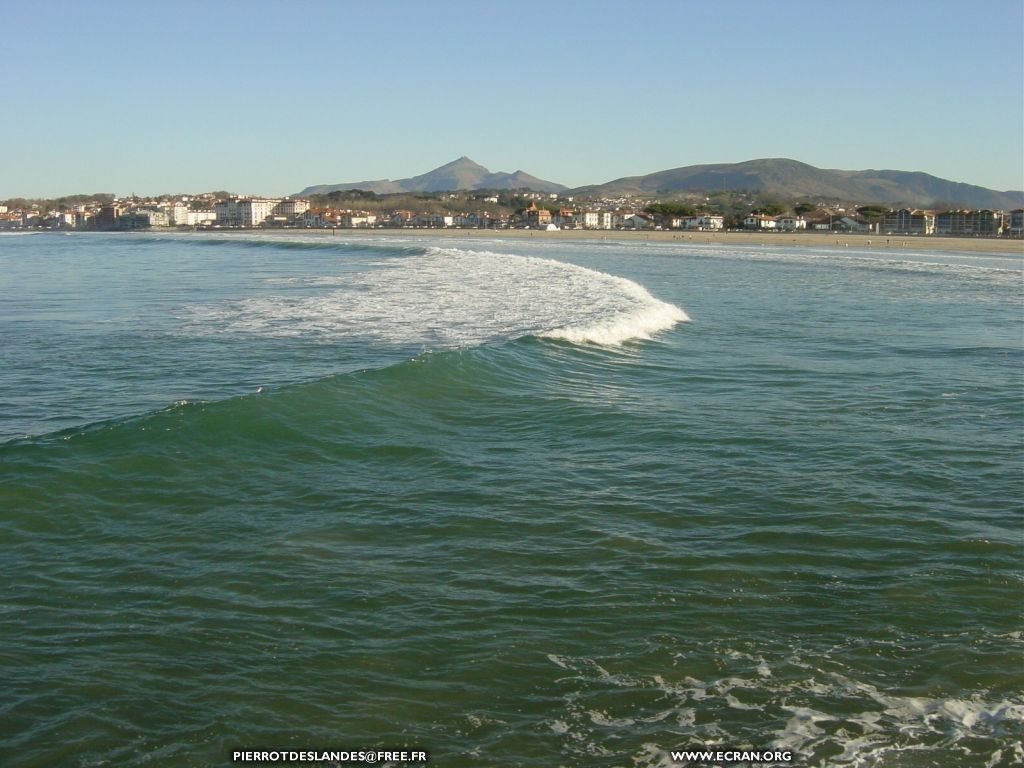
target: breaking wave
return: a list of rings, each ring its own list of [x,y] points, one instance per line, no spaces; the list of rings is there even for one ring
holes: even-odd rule
[[[185,327],[191,332],[242,333],[278,337],[308,337],[324,339],[362,338],[378,344],[415,345],[431,349],[452,349],[531,336],[583,344],[618,345],[631,340],[642,340],[690,319],[682,309],[654,298],[646,289],[630,280],[555,260],[465,249],[432,247],[398,259],[381,260],[344,275],[272,281],[273,293],[218,305],[191,306],[185,313]]]

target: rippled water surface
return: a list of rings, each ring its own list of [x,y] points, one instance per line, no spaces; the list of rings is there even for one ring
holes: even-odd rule
[[[1014,256],[590,242],[301,237],[42,235],[0,237],[0,672],[0,764],[16,766],[226,766],[235,749],[427,749],[435,766],[669,766],[673,749],[697,746],[793,750],[798,766],[1004,766],[1024,760],[1024,662],[1022,658],[1022,263]]]

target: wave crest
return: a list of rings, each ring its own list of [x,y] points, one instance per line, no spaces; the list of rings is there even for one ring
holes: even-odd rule
[[[631,340],[649,340],[656,333],[670,329],[679,322],[690,322],[690,317],[679,307],[656,299],[643,287],[624,279],[618,278],[624,283],[623,290],[635,296],[638,305],[636,309],[591,324],[564,327],[541,334],[544,338],[559,339],[579,344],[589,343],[607,346],[616,346]]]
[[[391,261],[370,263],[336,276],[299,278],[287,284],[285,294],[265,295],[214,306],[190,307],[185,318],[188,331],[242,333],[275,337],[310,337],[328,340],[365,339],[374,343],[421,346],[426,349],[451,349],[527,337],[560,339],[575,343],[618,345],[633,339],[645,339],[690,319],[682,309],[653,297],[643,286],[624,278],[551,259],[445,247],[432,247]]]

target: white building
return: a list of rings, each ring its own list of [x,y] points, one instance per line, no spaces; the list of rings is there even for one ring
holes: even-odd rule
[[[580,211],[574,214],[572,222],[574,226],[586,229],[596,229],[600,228],[600,215],[598,212]]]
[[[701,215],[683,216],[671,216],[667,218],[667,228],[674,229],[713,230],[724,229],[724,217],[722,216],[707,214],[699,214]]]
[[[683,228],[688,229],[703,230],[719,230],[724,229],[724,216],[709,214],[700,214],[700,215],[685,217],[683,224]]]
[[[274,212],[274,208],[278,205],[280,201],[275,199],[252,198],[240,202],[239,207],[241,222],[241,226],[246,227],[260,226]]]
[[[775,229],[777,225],[776,220],[771,217],[757,214],[753,214],[745,218],[743,222],[744,227],[750,229]]]
[[[217,217],[215,211],[211,210],[188,210],[182,223],[187,226],[196,226],[211,223],[215,221]]]
[[[414,218],[412,224],[421,227],[437,228],[452,227],[456,218],[450,215],[436,214],[422,214]]]
[[[364,228],[375,227],[378,217],[374,214],[363,212],[357,213],[347,213],[341,216],[339,222],[341,227],[352,228]]]
[[[289,221],[293,221],[310,209],[310,200],[285,198],[276,204],[273,210],[273,214],[286,217]]]
[[[274,209],[281,201],[276,199],[254,198],[238,198],[216,202],[215,211],[217,224],[225,226],[253,227],[261,225],[272,213]]]
[[[189,209],[188,205],[182,202],[176,202],[165,207],[170,225],[175,226],[179,226],[186,225],[188,216]]]
[[[807,221],[801,216],[780,215],[776,219],[776,227],[784,231],[806,230],[807,226]]]
[[[117,216],[116,228],[125,230],[140,229],[145,229],[153,227],[166,227],[170,223],[167,213],[159,210],[143,209],[134,209]]]

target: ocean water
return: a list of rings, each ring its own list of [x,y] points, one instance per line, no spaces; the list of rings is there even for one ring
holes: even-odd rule
[[[1022,299],[1022,258],[1004,255],[644,243],[380,237],[0,234],[0,764],[7,766],[225,766],[236,749],[425,749],[437,766],[672,766],[671,750],[691,747],[792,750],[796,766],[1005,766],[1024,760]]]

